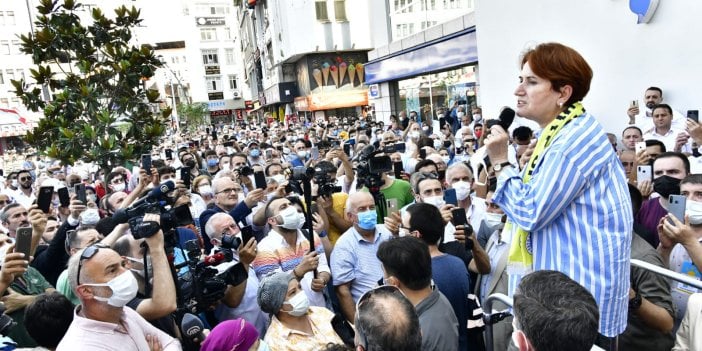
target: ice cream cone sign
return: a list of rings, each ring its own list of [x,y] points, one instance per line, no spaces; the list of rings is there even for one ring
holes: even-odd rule
[[[328,84],[329,75],[330,67],[329,63],[325,62],[322,65],[323,82],[325,86]]]
[[[355,81],[354,83],[355,77],[355,65],[349,65],[348,68],[348,73],[350,82],[352,86],[355,86]]]
[[[321,73],[320,69],[314,69],[313,72],[313,76],[318,87],[322,88],[322,71]]]
[[[339,69],[339,78],[340,86],[344,84],[343,82],[347,72],[347,65],[345,62],[341,62],[338,67]]]
[[[358,77],[359,81],[359,85],[363,85],[364,79],[364,65],[360,63],[357,63],[356,66],[356,74]]]
[[[337,89],[339,86],[339,73],[336,65],[335,65],[330,66],[330,67],[332,79],[334,80],[335,86]]]

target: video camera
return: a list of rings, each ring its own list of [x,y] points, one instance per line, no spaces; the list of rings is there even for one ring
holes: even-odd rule
[[[397,152],[405,152],[405,143],[396,143],[377,150],[373,145],[368,145],[360,152],[356,158],[358,162],[357,166],[358,186],[366,186],[372,192],[378,192],[383,183],[382,180],[382,174],[393,170],[393,165],[392,161],[388,155]],[[384,155],[378,156],[380,154]]]
[[[189,266],[189,272],[177,278],[181,293],[178,303],[179,307],[191,313],[197,314],[203,312],[223,298],[228,285],[237,286],[248,278],[248,273],[241,262],[235,264],[220,273],[216,266],[232,261],[234,257],[234,251],[239,247],[241,240],[236,236],[222,236],[222,247],[211,255],[200,259],[199,243],[195,240],[186,242],[186,249],[188,253],[188,261],[182,265]]]
[[[330,177],[328,170],[318,167],[315,168],[314,179],[316,184],[318,185],[317,196],[321,196],[328,197],[335,193],[338,193],[342,191],[342,187],[336,185],[336,180]]]

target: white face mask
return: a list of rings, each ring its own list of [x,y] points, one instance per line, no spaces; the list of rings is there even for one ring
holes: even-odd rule
[[[429,204],[433,205],[438,208],[442,207],[445,203],[442,196],[430,196],[432,197],[427,197],[423,199],[423,202]]]
[[[497,230],[502,228],[504,225],[504,223],[502,223],[503,214],[487,212],[485,214],[484,220],[486,224],[489,228],[493,228],[493,230]]]
[[[458,181],[458,182],[453,183],[452,188],[456,190],[456,195],[458,200],[461,201],[465,200],[470,194],[471,188],[470,184],[468,182],[464,181]]]
[[[89,208],[82,213],[80,215],[80,223],[83,225],[95,225],[99,222],[100,218],[98,209],[93,208]]]
[[[442,156],[442,159],[444,163],[448,164],[450,161],[450,156]]]
[[[480,114],[473,114],[473,119],[477,122],[481,121],[482,119],[482,115]]]
[[[204,184],[206,185],[200,185],[198,188],[198,192],[202,195],[211,196],[213,195],[213,191],[211,186],[208,184]]]
[[[297,211],[297,209],[293,206],[289,206],[289,207],[280,212],[279,215],[283,220],[284,223],[277,225],[286,229],[293,230],[299,229],[303,226],[304,222],[304,216],[300,216]]]
[[[127,270],[121,274],[106,283],[98,284],[97,283],[91,284],[84,284],[91,286],[99,286],[108,287],[112,290],[112,294],[109,298],[97,296],[94,296],[95,300],[105,302],[114,307],[123,307],[137,295],[138,289],[138,284],[131,271]]]
[[[438,150],[443,146],[443,142],[439,139],[435,139],[433,143],[434,147],[434,149]]]
[[[283,183],[285,180],[285,176],[282,174],[277,174],[271,177],[271,178],[277,182],[279,184]]]
[[[114,192],[118,192],[123,191],[125,190],[126,184],[124,183],[121,183],[117,184],[113,184],[112,187],[114,191]]]
[[[289,314],[297,317],[302,316],[306,314],[309,308],[309,299],[304,291],[300,291],[295,295],[288,301],[284,302],[291,305],[293,309],[290,311],[284,311]]]
[[[11,180],[11,185],[13,188],[17,188],[18,186],[18,181],[16,179],[12,179],[14,180]]]
[[[411,131],[410,133],[410,137],[413,139],[418,139],[420,135],[420,132],[415,130],[416,131]]]
[[[463,112],[457,112],[456,115],[459,119],[465,116],[465,113]]]
[[[690,224],[694,225],[698,225],[702,224],[702,202],[694,201],[688,199],[686,203],[686,215],[689,216]]]
[[[306,159],[307,155],[307,151],[301,151],[297,152],[297,154],[298,158],[302,160]]]

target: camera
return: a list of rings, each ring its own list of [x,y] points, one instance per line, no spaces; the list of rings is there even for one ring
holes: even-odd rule
[[[155,234],[161,229],[166,233],[178,227],[185,226],[194,223],[188,205],[183,205],[166,210],[157,203],[153,204],[146,203],[135,209],[126,212],[129,214],[128,222],[134,239],[140,239],[149,237]],[[146,213],[160,214],[160,224],[153,222],[144,222],[143,218]]]
[[[234,170],[238,172],[240,176],[250,176],[254,174],[254,172],[252,168],[248,166],[243,166],[236,169]]]
[[[300,182],[306,181],[310,181],[314,177],[315,169],[302,166],[293,167],[292,171],[288,170],[285,171],[288,178],[288,183],[285,188],[286,193],[297,192],[295,193],[304,194],[303,188]]]
[[[338,193],[342,191],[342,187],[336,185],[335,179],[329,177],[328,173],[324,170],[317,168],[314,177],[314,179],[318,187],[317,195],[320,196],[328,197],[335,193]]]
[[[373,193],[377,193],[383,184],[382,178],[382,174],[388,172],[393,171],[393,164],[391,158],[386,155],[396,152],[404,152],[405,148],[404,143],[396,143],[377,150],[373,145],[368,145],[358,154],[357,159],[358,163],[356,168],[358,177],[358,186],[366,186]]]

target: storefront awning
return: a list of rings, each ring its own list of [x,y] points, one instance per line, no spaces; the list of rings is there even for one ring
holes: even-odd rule
[[[366,85],[401,79],[448,69],[477,62],[477,44],[475,26],[463,31],[398,52],[389,56],[379,58],[365,64],[365,81]]]

